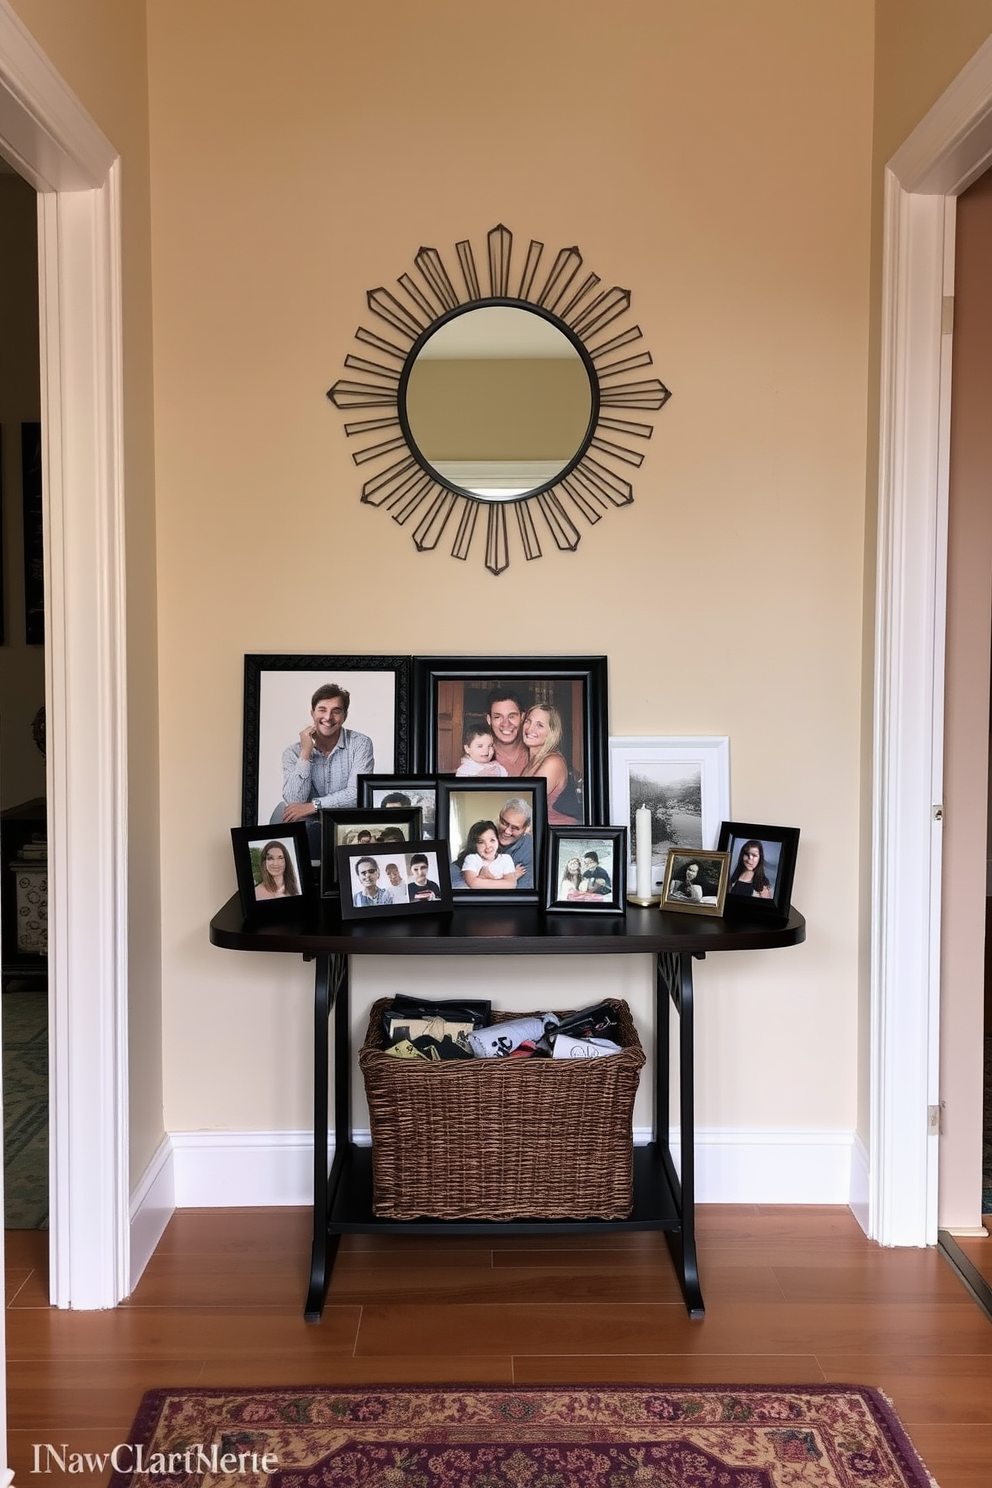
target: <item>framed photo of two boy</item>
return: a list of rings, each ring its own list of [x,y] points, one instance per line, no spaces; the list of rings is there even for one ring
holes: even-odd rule
[[[464,657],[414,657],[412,673],[415,768],[422,773],[499,782],[508,778],[544,780],[546,788],[548,824],[563,827],[607,820],[607,661],[606,657],[524,658]]]

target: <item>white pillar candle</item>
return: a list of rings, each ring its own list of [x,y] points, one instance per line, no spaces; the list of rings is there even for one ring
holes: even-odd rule
[[[636,894],[638,898],[649,899],[652,895],[651,813],[648,807],[642,804],[635,813],[635,850]]]

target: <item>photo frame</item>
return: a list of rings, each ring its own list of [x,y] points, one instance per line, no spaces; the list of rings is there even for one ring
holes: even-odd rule
[[[421,810],[423,838],[427,839],[435,837],[437,777],[433,776],[401,776],[381,774],[359,776],[359,806],[391,809],[415,807]]]
[[[451,911],[453,904],[445,843],[431,839],[405,842],[401,853],[383,852],[378,844],[371,851],[356,844],[336,848],[336,862],[341,891],[341,919],[371,919]],[[383,902],[361,903],[362,899],[373,895]],[[360,865],[374,864],[374,872]]]
[[[723,914],[726,895],[729,867],[729,854],[716,850],[705,850],[680,845],[671,847],[668,855],[660,905],[661,910],[716,916]]]
[[[575,825],[608,820],[606,754],[608,733],[606,656],[549,658],[413,657],[412,665],[414,769],[439,776],[455,775],[461,768],[465,729],[494,728],[492,762],[512,776],[520,778],[537,759],[541,777],[547,780],[549,822],[556,825]],[[522,739],[528,713],[534,710],[535,739],[529,746]]]
[[[306,828],[303,823],[284,824],[275,829],[268,823],[231,828],[232,844],[239,892],[244,918],[255,922],[281,918],[297,913],[316,896]]]
[[[370,852],[382,847],[385,852],[384,836],[391,849],[406,851],[407,842],[424,839],[419,808],[399,809],[356,808],[333,808],[320,812],[320,894],[322,898],[336,897],[339,891],[336,854],[339,847],[352,845]]]
[[[330,684],[343,689],[350,697],[344,728],[356,736],[349,771],[329,804],[345,808],[358,806],[358,776],[364,773],[402,771],[409,767],[410,657],[398,656],[249,654],[244,657],[244,687],[242,821],[245,825],[261,820],[279,824],[284,810],[285,772],[294,750],[299,755],[302,731],[312,716],[312,698],[320,687]],[[313,863],[319,863],[320,836],[318,819],[310,813],[307,820]]]
[[[635,893],[635,813],[642,804],[652,809],[651,894],[662,893],[668,852],[675,845],[711,850],[716,848],[721,822],[729,816],[729,739],[725,736],[623,737],[609,739],[611,820],[628,827],[628,890]]]
[[[548,825],[545,870],[545,907],[550,913],[624,913],[627,870],[627,829],[621,826],[556,827]]]
[[[728,853],[730,864],[725,914],[745,913],[785,917],[789,914],[800,832],[798,828],[725,821],[720,828],[719,847]],[[757,873],[764,881],[761,892],[746,891],[747,873]],[[753,868],[744,859],[750,845],[755,843],[760,851]]]
[[[542,903],[546,807],[546,781],[540,776],[494,780],[438,778],[438,836],[445,841],[452,894],[455,902],[469,900],[473,903]],[[481,845],[471,829],[485,822],[497,833],[497,846],[491,857],[492,869],[486,862],[493,845],[487,840]],[[486,888],[485,881],[494,871],[499,881]],[[513,872],[513,886],[500,887]],[[466,878],[466,861],[478,859],[482,862],[470,861]]]

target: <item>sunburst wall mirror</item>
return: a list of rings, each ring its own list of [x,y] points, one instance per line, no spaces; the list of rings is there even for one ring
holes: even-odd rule
[[[352,460],[371,472],[362,487],[361,502],[388,511],[399,525],[411,524],[416,549],[431,551],[452,531],[451,555],[465,561],[484,515],[486,567],[496,576],[508,568],[514,529],[525,559],[537,559],[548,536],[561,551],[575,551],[582,537],[581,521],[594,526],[609,510],[634,501],[629,472],[640,468],[653,427],[643,416],[659,412],[671,395],[660,379],[642,375],[653,364],[638,325],[621,325],[632,304],[628,289],[599,289],[600,277],[586,271],[577,247],[562,248],[542,274],[543,244],[531,239],[518,273],[512,267],[513,237],[501,224],[487,234],[488,294],[483,292],[470,240],[455,244],[462,288],[457,290],[437,249],[422,247],[413,259],[416,273],[399,276],[400,295],[381,287],[367,292],[368,310],[390,329],[387,336],[360,326],[355,335],[363,350],[344,359],[351,376],[335,382],[326,395],[341,412],[373,411],[343,426],[358,443]]]

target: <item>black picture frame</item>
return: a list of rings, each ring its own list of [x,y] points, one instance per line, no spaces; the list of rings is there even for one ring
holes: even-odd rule
[[[340,905],[342,919],[369,919],[450,912],[453,906],[445,843],[434,839],[409,841],[403,845],[404,851],[398,854],[384,851],[377,844],[371,851],[356,844],[336,848],[336,867],[341,888]],[[371,858],[378,866],[377,885],[391,894],[398,891],[381,882],[389,865],[402,858],[407,898],[380,904],[360,905],[354,901],[360,883],[356,876],[357,864]],[[428,899],[410,898],[411,885],[415,884],[413,859],[427,857],[427,880],[432,887],[433,897]]]
[[[543,777],[509,777],[499,780],[438,777],[437,836],[446,843],[452,895],[456,903],[470,900],[474,904],[540,904],[542,900],[546,814],[546,783]],[[507,843],[498,845],[496,857],[509,856],[530,870],[517,877],[516,887],[473,888],[465,879],[457,859],[468,846],[467,837],[470,827],[483,820],[501,828],[500,818],[509,801],[525,801],[531,817],[527,830],[514,833]],[[524,850],[529,839],[531,849],[529,854]]]
[[[725,910],[727,916],[745,914],[787,918],[791,907],[791,899],[800,833],[800,828],[743,822],[724,821],[721,825],[718,846],[729,854],[730,864]],[[734,885],[740,857],[748,843],[757,842],[761,848],[761,869],[769,879],[770,896],[758,896],[735,892]]]
[[[545,880],[545,909],[554,913],[603,913],[622,914],[626,912],[627,845],[628,829],[624,826],[605,826],[557,827],[549,824],[546,837]],[[578,874],[573,887],[566,890],[566,877],[574,857],[578,864]],[[586,865],[591,854],[597,859],[595,864]]]
[[[393,809],[402,809],[408,804],[421,810],[423,835],[425,839],[435,837],[437,776],[371,774],[359,776],[359,806]],[[388,798],[402,795],[406,801],[393,801]]]
[[[719,917],[723,914],[728,880],[729,856],[725,851],[698,849],[691,846],[672,846],[667,859],[660,904],[661,911],[689,913]],[[691,894],[688,887],[687,869],[694,869]]]
[[[352,808],[333,808],[320,812],[320,894],[322,898],[336,897],[339,891],[336,854],[339,847],[353,845],[370,851],[382,845],[381,831],[388,830],[399,833],[398,844],[404,848],[407,842],[424,839],[420,809],[380,809],[356,807]],[[365,828],[373,833],[370,843],[349,843],[346,837]]]
[[[550,822],[556,825],[576,825],[609,820],[607,773],[608,709],[608,672],[606,656],[541,658],[535,657],[498,658],[484,657],[414,657],[412,663],[414,770],[443,777],[457,772],[461,755],[463,729],[467,724],[485,720],[490,694],[504,688],[520,702],[521,717],[516,740],[496,748],[517,753],[518,763],[505,766],[517,776],[523,768],[522,741],[523,715],[529,708],[552,706],[560,712],[562,728],[561,754],[569,771],[564,790],[551,801]]]
[[[247,825],[260,819],[272,821],[283,800],[283,756],[298,742],[309,712],[313,693],[324,683],[336,683],[352,694],[345,727],[372,739],[374,765],[390,771],[405,771],[409,766],[410,742],[410,657],[300,654],[247,654],[244,659],[244,688],[242,822]],[[319,832],[317,822],[311,818],[310,833],[312,861],[319,861]],[[355,773],[351,797],[336,804],[343,806],[358,806],[357,778],[359,773],[370,773],[367,764]]]
[[[23,531],[25,635],[27,645],[44,645],[45,638],[42,437],[41,422],[31,421],[20,424]]]
[[[274,828],[270,822],[231,828],[232,845],[242,911],[245,919],[257,923],[284,918],[296,914],[315,898],[315,884],[305,823],[282,824]],[[284,896],[270,898],[258,896],[265,887],[261,870],[261,858],[271,844],[280,844],[292,878],[293,889]]]

